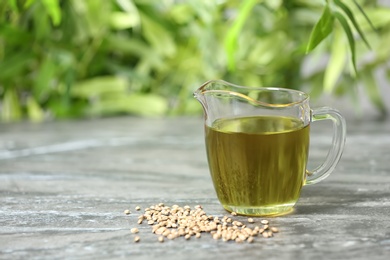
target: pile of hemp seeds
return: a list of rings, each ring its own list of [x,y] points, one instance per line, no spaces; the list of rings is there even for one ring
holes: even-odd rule
[[[239,243],[245,242],[252,243],[256,237],[261,236],[264,238],[272,238],[274,234],[279,232],[278,228],[269,226],[269,221],[264,219],[259,221],[259,223],[252,218],[247,219],[248,225],[253,226],[253,228],[248,227],[247,225],[239,221],[231,219],[238,214],[231,211],[231,217],[227,216],[219,217],[206,214],[201,205],[198,205],[192,208],[187,205],[183,207],[176,205],[169,207],[164,205],[164,203],[161,203],[145,208],[144,213],[138,217],[138,225],[146,224],[151,226],[152,232],[158,236],[158,241],[163,243],[166,239],[173,240],[182,236],[188,241],[191,237],[200,238],[205,233],[211,234],[212,238],[216,240],[221,240],[225,242],[232,241]],[[134,242],[140,242],[139,229],[134,227],[129,230],[134,235]],[[130,215],[132,211],[128,210],[123,211],[125,215]],[[141,210],[141,206],[135,206],[136,212]]]

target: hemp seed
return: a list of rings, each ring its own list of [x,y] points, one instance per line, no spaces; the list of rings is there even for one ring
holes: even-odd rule
[[[269,221],[267,220],[261,220],[261,224],[265,225],[269,224]]]
[[[276,227],[272,227],[270,228],[273,233],[278,233],[279,231]]]

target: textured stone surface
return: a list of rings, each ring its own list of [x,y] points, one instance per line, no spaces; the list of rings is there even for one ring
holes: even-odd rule
[[[104,259],[119,258],[152,259],[218,259],[222,257],[232,259],[314,259],[387,259],[390,254],[390,122],[350,122],[344,156],[333,174],[321,183],[303,188],[301,198],[291,214],[270,219],[272,225],[279,228],[280,232],[270,239],[258,238],[251,244],[216,241],[208,234],[187,241],[182,238],[160,244],[148,225],[137,226],[137,216],[141,213],[134,210],[136,204],[144,208],[156,203],[187,205],[194,206],[201,203],[208,214],[222,216],[226,214],[216,199],[209,174],[203,140],[202,120],[197,118],[154,119],[122,118],[37,124],[19,123],[0,126],[0,259]],[[312,166],[319,164],[325,155],[330,142],[330,128],[320,125],[313,125],[310,158]],[[130,228],[139,226],[141,241],[134,244]],[[127,208],[133,212],[128,217],[122,213]],[[246,217],[235,217],[245,222]]]

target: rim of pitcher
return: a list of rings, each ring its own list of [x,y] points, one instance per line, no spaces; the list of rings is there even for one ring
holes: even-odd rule
[[[285,88],[277,87],[253,87],[243,86],[228,82],[224,80],[216,79],[218,80],[209,80],[204,83],[196,90],[194,94],[203,94],[207,92],[213,93],[228,92],[231,94],[235,93],[233,91],[215,90],[206,90],[205,87],[211,83],[220,83],[243,89],[259,90],[282,91],[283,91],[297,94],[300,98],[300,100],[292,102],[287,103],[273,103],[275,104],[266,103],[250,98],[254,102],[262,104],[263,103],[267,106],[273,106],[282,107],[291,106],[302,103],[309,100],[309,94],[299,90]],[[234,94],[238,96],[242,95],[246,96],[238,92]]]

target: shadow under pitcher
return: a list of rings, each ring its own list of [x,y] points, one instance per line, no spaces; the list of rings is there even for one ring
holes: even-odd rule
[[[300,91],[280,88],[258,88],[239,86],[220,80],[212,80],[205,83],[194,93],[194,97],[202,104],[204,111],[206,148],[211,177],[219,201],[226,210],[243,215],[262,216],[285,214],[291,212],[299,197],[302,186],[316,183],[324,179],[333,171],[341,156],[344,147],[346,132],[346,125],[344,119],[337,110],[326,107],[311,109],[309,105],[309,96],[305,93]],[[307,170],[310,130],[311,121],[330,120],[334,123],[332,145],[324,163],[312,171]]]

